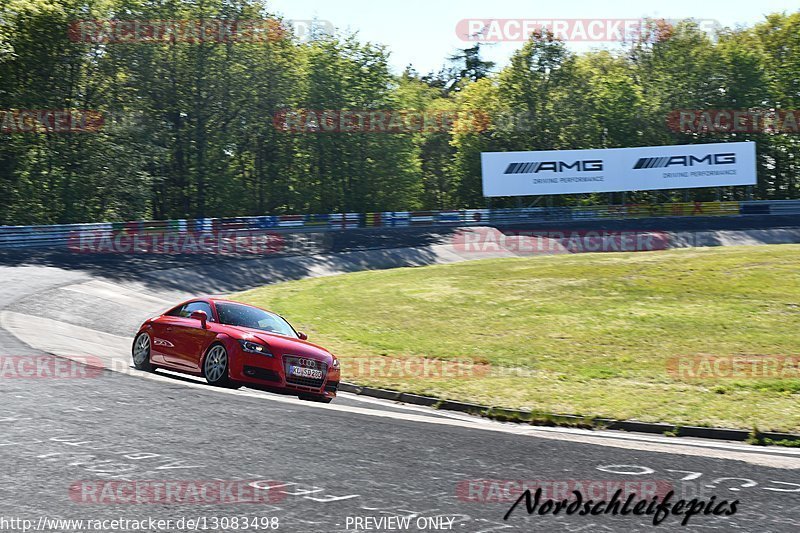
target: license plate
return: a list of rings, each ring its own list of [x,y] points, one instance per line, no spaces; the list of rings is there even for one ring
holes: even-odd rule
[[[321,370],[298,366],[289,366],[289,373],[294,376],[313,379],[323,379],[323,373]]]

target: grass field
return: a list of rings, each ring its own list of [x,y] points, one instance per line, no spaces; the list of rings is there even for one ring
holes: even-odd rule
[[[783,377],[690,379],[667,371],[670,358],[697,356],[800,356],[800,245],[690,249],[642,253],[590,254],[473,261],[457,264],[356,273],[278,284],[239,294],[233,298],[279,312],[310,336],[310,340],[329,348],[343,360],[343,380],[489,405],[567,414],[738,428],[800,432],[800,381],[784,370]],[[434,370],[453,361],[473,360],[481,371],[463,371],[456,377],[414,370],[398,371],[397,359],[412,361],[431,360]]]

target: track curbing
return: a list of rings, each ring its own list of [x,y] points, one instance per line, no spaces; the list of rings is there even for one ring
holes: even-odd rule
[[[753,431],[742,430],[738,429],[675,425],[666,423],[655,423],[630,420],[619,420],[550,413],[534,413],[530,411],[488,406],[402,392],[375,388],[342,382],[339,387],[340,391],[364,396],[410,404],[437,408],[443,410],[465,413],[488,418],[535,425],[579,427],[586,429],[600,429],[666,435],[678,437],[691,437],[715,440],[736,441],[749,441],[755,437],[759,440],[784,441],[800,443],[800,435],[788,433],[770,432],[759,432],[756,437]],[[530,420],[535,415],[536,419]]]

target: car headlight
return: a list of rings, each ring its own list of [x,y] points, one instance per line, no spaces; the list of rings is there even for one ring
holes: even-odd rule
[[[246,340],[239,340],[242,350],[248,353],[251,353],[263,355],[270,357],[273,357],[273,355],[269,350],[267,346],[254,342]]]
[[[340,363],[338,359],[333,359],[332,365],[332,369],[339,369],[340,367]]]

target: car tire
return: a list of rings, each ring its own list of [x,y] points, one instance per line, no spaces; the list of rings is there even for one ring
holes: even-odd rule
[[[203,361],[203,375],[209,384],[214,386],[230,388],[235,386],[229,377],[229,360],[227,351],[222,344],[216,343],[210,346]]]
[[[298,398],[305,401],[309,401],[321,403],[330,403],[333,398],[329,398],[321,396],[316,395],[304,394],[299,394]]]
[[[135,338],[132,348],[132,357],[135,368],[142,371],[151,372],[154,370],[150,361],[151,351],[151,343],[149,335],[147,332],[143,332]]]

